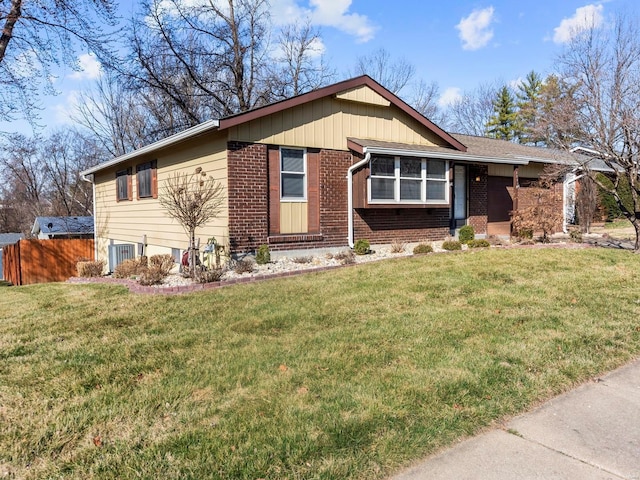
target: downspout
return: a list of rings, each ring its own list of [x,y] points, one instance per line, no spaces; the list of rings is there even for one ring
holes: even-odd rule
[[[354,230],[353,207],[353,175],[354,171],[368,163],[372,155],[367,151],[364,158],[358,162],[349,167],[347,175],[348,187],[348,243],[350,248],[354,248]]]
[[[86,175],[81,175],[81,179],[92,184],[92,211],[94,223],[94,261],[98,261],[98,239],[97,232],[96,209],[96,191],[94,179],[94,174],[90,174]]]

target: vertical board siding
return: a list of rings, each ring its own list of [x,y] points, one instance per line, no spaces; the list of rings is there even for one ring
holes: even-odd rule
[[[375,138],[379,140],[429,146],[441,145],[442,141],[432,132],[395,106],[381,106],[337,99],[329,96],[281,112],[235,126],[229,129],[229,140],[252,143],[262,143],[286,146],[304,146],[310,148],[319,148],[335,150],[346,150],[346,137],[367,138]]]
[[[54,239],[52,240],[21,240],[15,244],[4,248],[5,258],[3,269],[6,280],[16,285],[27,285],[32,284],[64,281],[73,276],[77,275],[76,265],[79,260],[92,260],[94,256],[94,239]]]

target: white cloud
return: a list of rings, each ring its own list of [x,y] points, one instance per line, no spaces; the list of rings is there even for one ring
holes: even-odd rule
[[[449,106],[462,98],[461,89],[457,87],[447,87],[441,95],[438,100],[438,106],[441,108],[445,108]]]
[[[73,72],[69,77],[76,80],[94,80],[99,78],[101,74],[101,63],[97,60],[93,54],[83,54],[78,58],[78,62],[80,70]]]
[[[524,85],[524,79],[521,77],[516,78],[518,79],[510,80],[512,81],[508,82],[508,86],[513,90],[515,91],[516,90],[522,85]]]
[[[494,33],[490,26],[495,21],[494,14],[494,8],[491,6],[484,9],[472,11],[470,15],[462,19],[455,27],[459,32],[459,36],[463,43],[462,46],[464,50],[476,50],[486,46],[493,37]]]
[[[554,29],[553,41],[558,44],[567,43],[575,36],[586,29],[599,27],[603,22],[603,5],[590,4],[576,9],[575,14],[571,17],[563,19],[558,27]]]
[[[281,25],[309,18],[314,25],[330,27],[335,28],[355,37],[357,41],[363,43],[369,41],[374,37],[376,29],[367,16],[349,12],[353,0],[309,0],[308,8],[300,7],[296,0],[272,0],[271,5],[271,12],[273,21]]]

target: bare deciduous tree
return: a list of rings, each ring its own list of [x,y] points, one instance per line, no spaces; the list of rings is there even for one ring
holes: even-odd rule
[[[196,277],[196,246],[195,233],[197,229],[218,216],[225,198],[223,185],[211,177],[207,177],[204,171],[199,167],[192,173],[177,173],[165,180],[160,197],[160,203],[170,217],[178,221],[189,236],[189,273],[191,277]]]
[[[496,84],[486,83],[471,91],[464,92],[462,96],[451,104],[447,110],[448,126],[451,131],[464,134],[480,136],[484,136],[486,132],[486,126],[494,111],[493,101],[495,99],[500,86]]]
[[[0,36],[0,115],[5,119],[12,119],[21,116],[33,121],[36,116],[37,99],[41,86],[51,93],[55,90],[51,80],[53,67],[62,64],[78,69],[76,54],[81,50],[93,52],[101,59],[109,58],[109,36],[104,32],[103,26],[115,26],[115,12],[118,4],[113,0],[8,0],[0,2],[0,19],[2,30]]]
[[[415,66],[404,58],[392,59],[391,54],[383,48],[381,48],[368,55],[365,55],[358,58],[355,65],[353,75],[368,75],[393,93],[397,95],[408,85],[415,75]]]
[[[631,16],[618,14],[612,29],[599,29],[594,27],[584,31],[574,37],[565,53],[559,58],[558,65],[562,77],[575,91],[576,106],[574,114],[579,129],[576,133],[576,142],[584,148],[581,153],[605,163],[610,170],[611,185],[604,183],[590,167],[590,162],[585,162],[585,169],[598,186],[612,195],[626,218],[633,224],[636,234],[634,250],[640,254],[640,44],[637,21]],[[620,194],[621,185],[626,181],[631,188],[632,206],[626,205]]]
[[[283,99],[298,95],[321,87],[331,82],[335,76],[334,70],[328,67],[324,60],[324,49],[319,30],[312,27],[309,18],[303,23],[296,23],[284,26],[280,32],[277,47],[278,52],[274,59],[275,61],[268,77],[271,93],[274,99]]]

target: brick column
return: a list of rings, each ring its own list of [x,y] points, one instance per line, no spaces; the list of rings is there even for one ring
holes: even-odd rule
[[[486,234],[487,230],[487,218],[488,213],[487,208],[488,197],[487,193],[488,175],[488,167],[483,165],[469,165],[469,223],[474,229],[475,233]]]
[[[232,141],[228,142],[227,151],[228,175],[229,233],[230,248],[232,253],[242,253],[254,250],[260,245],[267,243],[269,210],[268,205],[268,161],[266,145]]]

